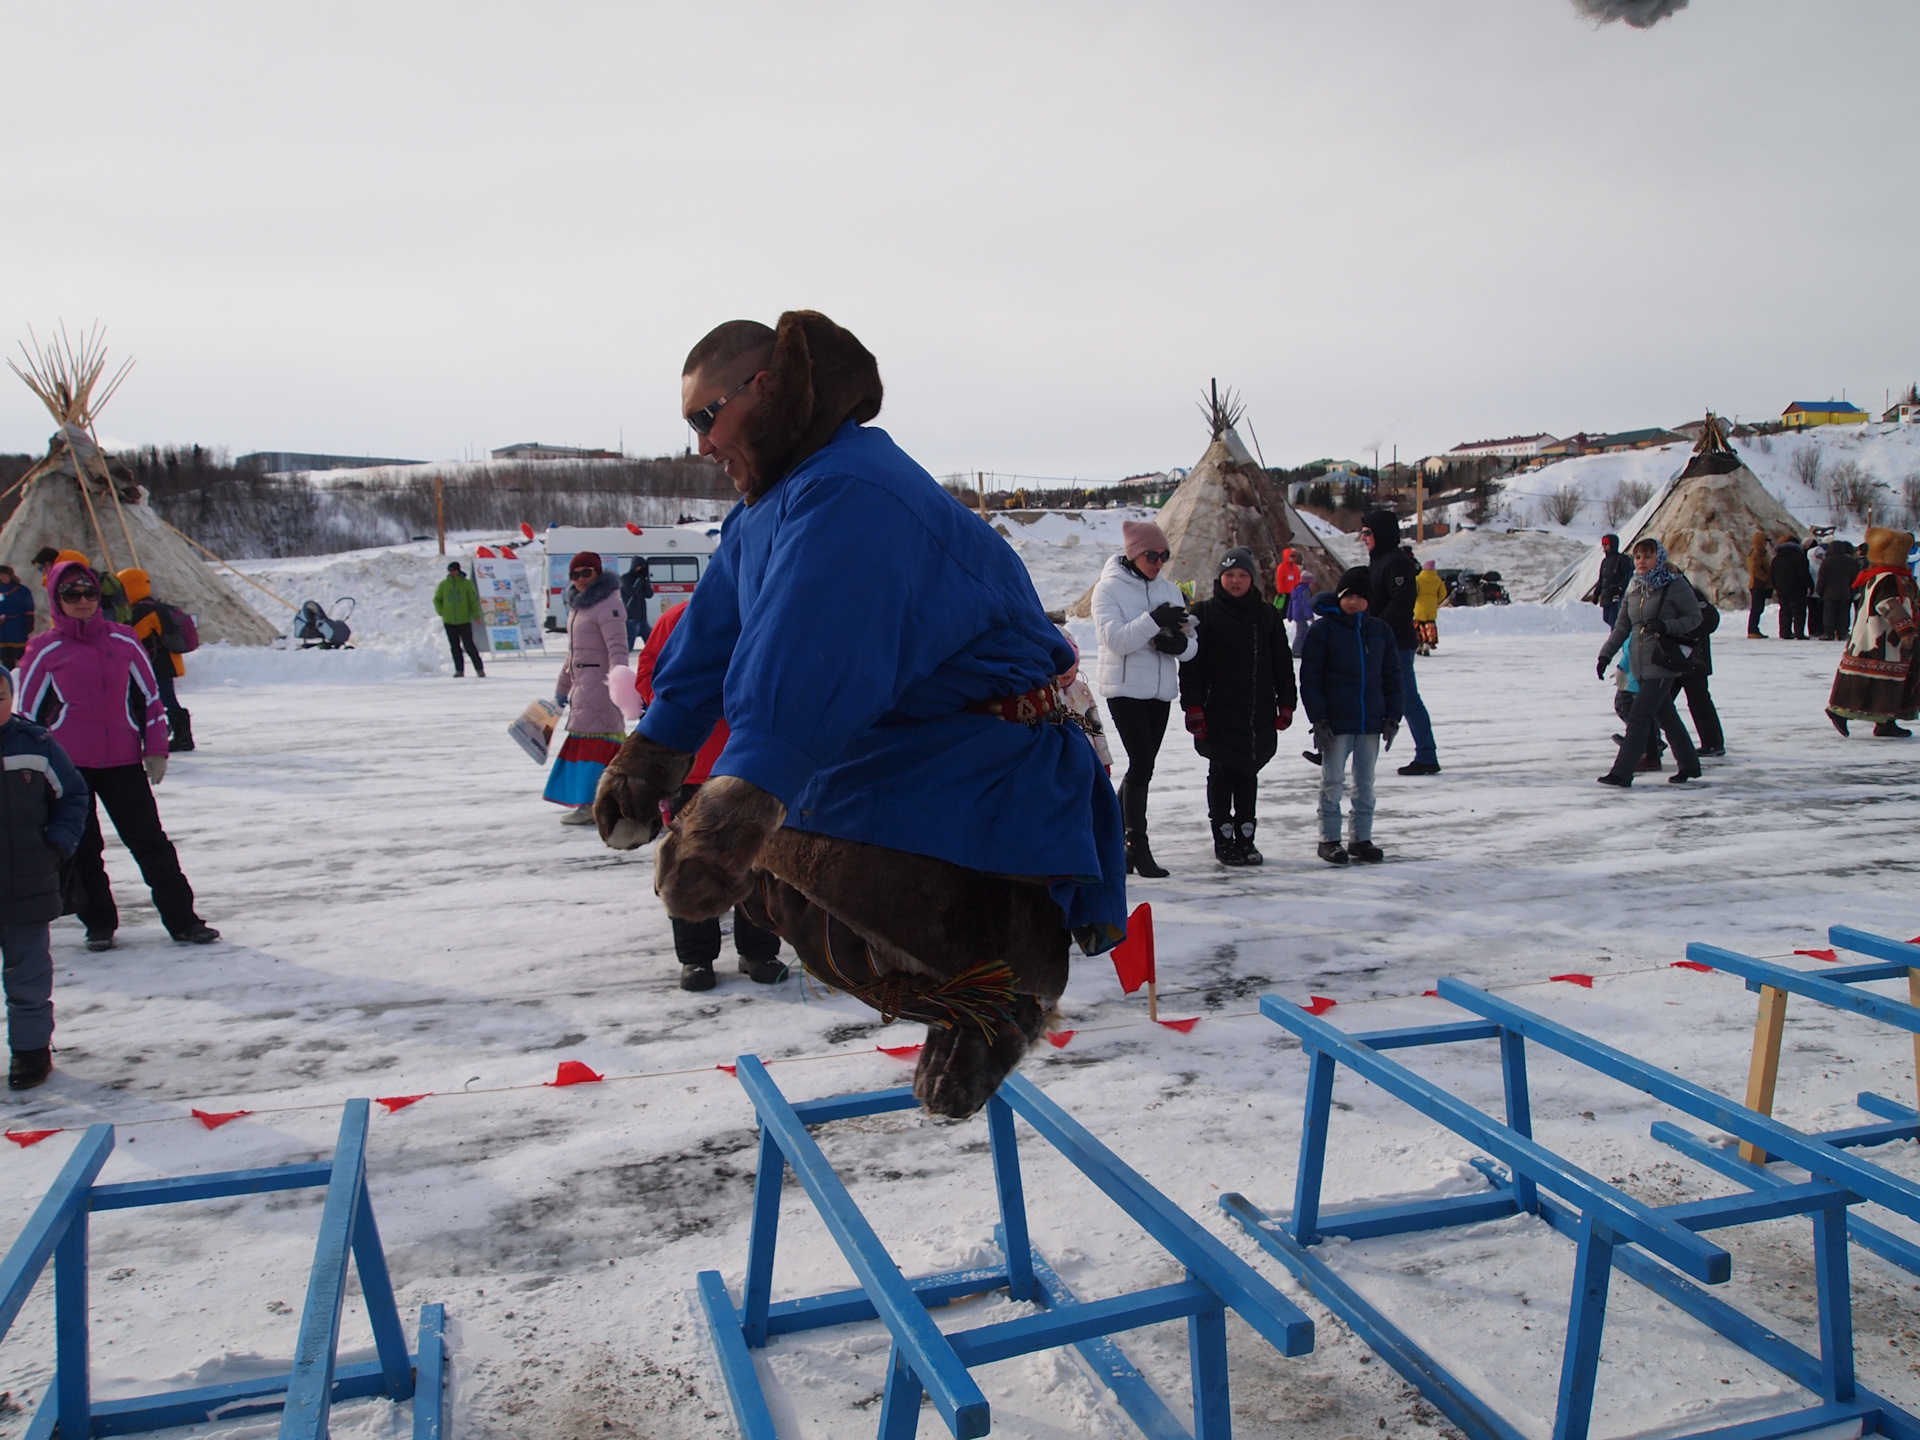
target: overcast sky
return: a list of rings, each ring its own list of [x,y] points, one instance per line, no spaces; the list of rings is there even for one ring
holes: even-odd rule
[[[1338,3],[607,4],[35,5],[0,0],[9,114],[0,147],[0,341],[98,318],[138,366],[101,426],[109,440],[445,458],[524,440],[679,451],[678,369],[689,345],[717,321],[817,307],[858,333],[878,357],[889,394],[880,422],[929,467],[1104,479],[1196,460],[1206,438],[1193,403],[1211,376],[1242,391],[1268,464],[1398,447],[1404,459],[1484,436],[1670,425],[1712,407],[1751,418],[1842,391],[1865,405],[1920,375],[1919,5],[1912,0],[1699,0],[1646,31],[1583,20],[1568,0],[1342,0]],[[39,451],[51,427],[26,388],[0,374],[0,451]]]

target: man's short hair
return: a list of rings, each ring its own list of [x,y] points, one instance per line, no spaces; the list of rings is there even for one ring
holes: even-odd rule
[[[1652,537],[1644,537],[1636,540],[1631,548],[1634,554],[1650,554],[1657,555],[1660,548],[1660,543]]]
[[[53,547],[46,546],[36,553],[32,562],[36,567],[44,568],[49,567],[58,559],[59,551]]]
[[[17,574],[12,566],[6,565],[0,565],[0,576],[11,577],[17,579]]]
[[[760,322],[749,320],[734,320],[719,325],[699,341],[687,355],[682,375],[704,371],[711,378],[730,386],[739,383],[764,364],[771,356],[776,336],[774,329]]]

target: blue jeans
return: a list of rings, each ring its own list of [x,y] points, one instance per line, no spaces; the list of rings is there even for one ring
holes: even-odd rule
[[[1348,759],[1352,761],[1354,789],[1351,810],[1351,839],[1358,841],[1370,840],[1375,809],[1375,776],[1380,749],[1380,734],[1336,734],[1331,745],[1323,748],[1320,772],[1320,810],[1322,838],[1330,843],[1339,841],[1341,833],[1341,802]]]
[[[1415,672],[1415,653],[1411,650],[1399,650],[1402,684],[1402,709],[1406,726],[1414,741],[1416,762],[1437,763],[1437,752],[1429,716],[1419,693]]]

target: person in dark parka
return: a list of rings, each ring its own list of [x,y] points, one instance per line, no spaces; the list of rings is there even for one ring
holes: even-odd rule
[[[1603,621],[1610,629],[1614,623],[1623,594],[1634,573],[1631,561],[1620,551],[1618,537],[1612,533],[1601,536],[1601,543],[1603,554],[1596,588],[1596,598],[1602,609]]]
[[[1208,759],[1207,802],[1216,859],[1228,866],[1261,864],[1263,857],[1255,847],[1257,774],[1276,752],[1278,731],[1291,727],[1298,695],[1283,619],[1258,593],[1256,561],[1250,549],[1236,546],[1222,556],[1212,598],[1193,607],[1199,630],[1196,656],[1179,667],[1180,702],[1197,751]]]
[[[1321,760],[1320,793],[1321,840],[1316,854],[1328,863],[1343,866],[1353,860],[1376,864],[1385,857],[1372,840],[1375,773],[1380,750],[1390,748],[1402,718],[1401,670],[1391,627],[1369,614],[1370,572],[1357,566],[1341,575],[1336,591],[1315,599],[1316,619],[1302,647],[1299,686]],[[1354,780],[1349,843],[1342,847],[1340,803],[1349,759]]]
[[[1852,622],[1853,581],[1861,569],[1854,547],[1848,542],[1835,539],[1827,543],[1826,556],[1821,565],[1816,584],[1819,604],[1822,608],[1821,632],[1824,638],[1844,642],[1848,640]]]
[[[1370,553],[1371,614],[1392,631],[1401,672],[1400,688],[1405,722],[1416,748],[1413,759],[1397,773],[1408,776],[1434,775],[1440,771],[1435,740],[1429,716],[1418,689],[1415,669],[1418,641],[1413,615],[1420,565],[1402,545],[1397,517],[1383,508],[1364,515],[1360,534]]]
[[[50,1048],[53,1023],[50,923],[63,912],[60,863],[72,857],[80,843],[88,813],[87,785],[61,746],[38,724],[13,714],[12,674],[0,667],[0,758],[4,759],[4,783],[0,783],[0,850],[4,850],[4,864],[0,866],[0,951],[3,955],[10,1052],[9,1087],[18,1091],[40,1085],[51,1071]]]
[[[1775,544],[1770,568],[1779,612],[1778,638],[1805,639],[1808,600],[1813,588],[1813,577],[1804,551],[1796,537],[1788,534]]]
[[[1704,622],[1700,604],[1690,583],[1669,568],[1663,544],[1645,536],[1632,546],[1636,575],[1628,587],[1613,630],[1599,652],[1597,674],[1604,681],[1609,662],[1628,640],[1632,675],[1638,686],[1613,767],[1598,782],[1622,788],[1630,787],[1638,760],[1646,753],[1651,729],[1658,724],[1675,753],[1678,770],[1668,783],[1684,783],[1702,775],[1698,754],[1674,707],[1673,699],[1682,676],[1656,659],[1662,635],[1689,646]]]

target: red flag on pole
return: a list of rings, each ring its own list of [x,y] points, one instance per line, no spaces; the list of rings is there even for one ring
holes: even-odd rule
[[[1150,904],[1143,902],[1134,909],[1128,919],[1126,938],[1109,953],[1124,993],[1131,994],[1145,984],[1156,980],[1153,924]]]
[[[223,1125],[254,1113],[249,1110],[239,1110],[232,1112],[206,1112],[193,1107],[191,1114],[210,1130],[216,1129]]]
[[[553,1088],[570,1086],[578,1084],[599,1082],[603,1079],[602,1075],[593,1071],[585,1063],[574,1060],[559,1062],[554,1080],[542,1082],[546,1087]]]

